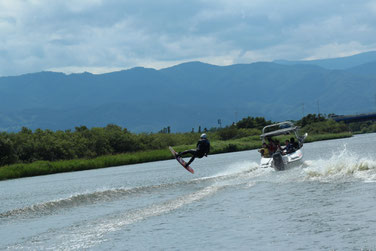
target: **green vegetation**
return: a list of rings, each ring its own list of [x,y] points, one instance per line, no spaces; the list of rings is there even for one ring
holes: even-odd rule
[[[371,121],[367,121],[365,122],[354,122],[349,124],[348,126],[351,131],[357,134],[364,133],[372,133],[376,132],[376,123]]]
[[[148,134],[135,134],[119,126],[111,124],[103,128],[88,128],[84,126],[76,127],[74,131],[69,130],[63,131],[56,131],[36,129],[34,132],[24,127],[19,133],[0,133],[0,180],[39,175],[92,169],[170,159],[171,155],[167,148],[170,144],[178,151],[194,148],[201,132],[193,133],[169,133],[170,129]],[[261,118],[248,117],[243,119],[236,124],[223,128],[213,128],[205,131],[211,141],[211,154],[239,151],[259,148],[261,144],[259,136],[263,127],[273,122]],[[310,114],[295,123],[303,127],[300,131],[309,133],[306,142],[347,137],[353,136],[345,124],[332,121],[320,116]],[[280,137],[280,142],[284,142],[284,138]]]
[[[101,168],[115,166],[148,162],[153,161],[172,159],[172,155],[166,146],[164,149],[143,151],[112,155],[107,155],[89,159],[80,159],[57,161],[37,161],[30,163],[21,163],[4,166],[0,168],[0,180],[32,176],[75,171]],[[260,142],[258,135],[253,137],[224,141],[220,140],[212,141],[211,154],[239,151],[259,148]],[[175,150],[180,151],[195,147],[195,145],[182,145],[175,147]]]

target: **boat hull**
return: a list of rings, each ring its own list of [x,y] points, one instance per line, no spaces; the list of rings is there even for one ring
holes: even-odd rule
[[[303,154],[300,148],[294,152],[289,154],[282,155],[282,154],[278,152],[273,155],[272,157],[268,158],[262,157],[260,163],[260,167],[265,168],[273,168],[278,171],[280,171],[288,169],[294,167],[299,166],[303,164]]]

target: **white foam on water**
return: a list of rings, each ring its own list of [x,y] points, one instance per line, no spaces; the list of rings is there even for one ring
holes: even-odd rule
[[[376,182],[376,162],[373,158],[369,157],[360,157],[358,154],[348,151],[345,144],[342,151],[335,153],[328,159],[310,160],[305,163],[307,167],[303,169],[305,176],[304,178],[310,180],[329,181],[336,180],[340,180],[359,179],[365,182]]]

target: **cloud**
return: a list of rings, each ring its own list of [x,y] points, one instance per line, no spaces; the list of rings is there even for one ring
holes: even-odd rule
[[[354,42],[344,43],[337,43],[335,42],[323,45],[317,48],[312,51],[312,55],[304,59],[309,60],[319,59],[323,58],[323,55],[327,58],[344,57],[349,56],[360,53],[364,51],[364,47],[360,44],[358,42],[352,41]]]
[[[162,0],[158,1],[138,0],[119,1],[115,0],[84,0],[80,1],[68,0],[1,0],[0,5],[0,76],[13,75],[50,69],[58,71],[93,71],[97,73],[142,66],[160,68],[183,62],[195,60],[221,65],[280,59],[298,60],[308,58],[320,58],[341,56],[376,49],[374,40],[376,25],[376,6],[373,1],[327,0],[310,1],[240,0],[229,1],[225,0]]]

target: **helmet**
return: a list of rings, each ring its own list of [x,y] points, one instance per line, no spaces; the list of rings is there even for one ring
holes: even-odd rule
[[[205,139],[207,138],[207,136],[204,132],[203,134],[201,134],[200,138]]]

